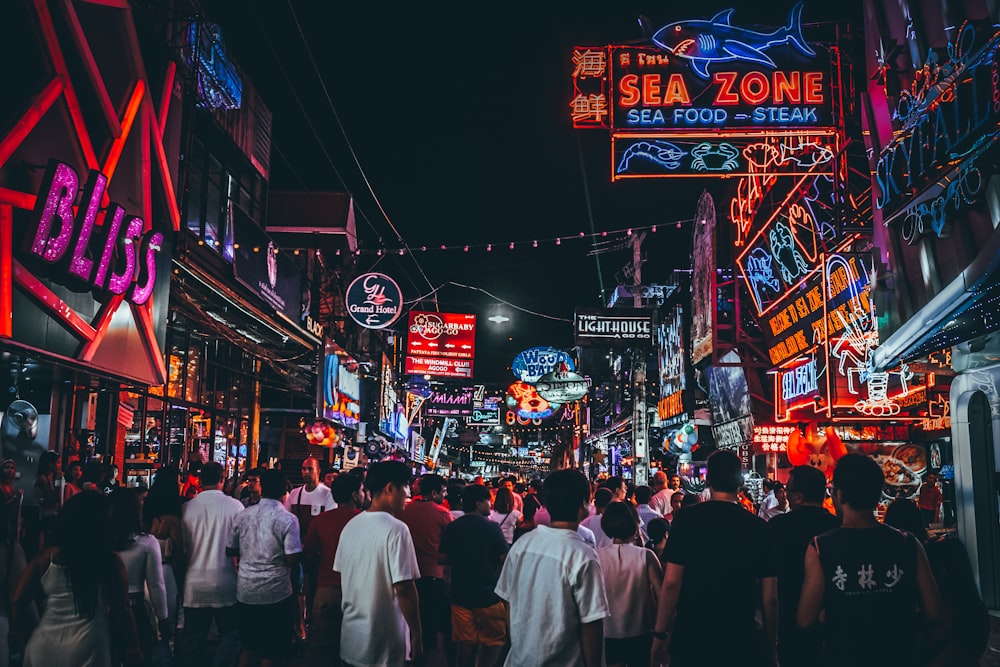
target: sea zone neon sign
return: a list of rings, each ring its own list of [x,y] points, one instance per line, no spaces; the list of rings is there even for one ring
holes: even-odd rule
[[[91,171],[75,216],[72,208],[81,182],[78,173],[67,164],[51,159],[32,215],[33,230],[26,234],[23,251],[50,265],[61,267],[70,281],[86,285],[99,297],[103,295],[122,295],[136,305],[146,304],[152,294],[156,279],[156,256],[164,240],[162,232],[144,231],[146,224],[139,216],[127,215],[121,206],[113,202],[109,205],[101,225],[96,224],[101,200],[109,180],[99,171]]]
[[[612,46],[609,50],[610,89],[615,100],[610,118],[615,129],[642,129],[691,128],[833,127],[828,71],[812,46],[804,39],[801,27],[802,6],[800,2],[791,10],[786,25],[769,32],[760,32],[732,24],[733,9],[725,10],[708,20],[681,21],[664,26],[652,36],[650,47]]]

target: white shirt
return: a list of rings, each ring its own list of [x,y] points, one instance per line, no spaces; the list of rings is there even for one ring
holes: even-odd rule
[[[233,529],[234,518],[245,509],[239,501],[217,490],[207,490],[200,493],[185,504],[183,511],[183,529],[188,558],[188,567],[185,579],[183,606],[193,608],[234,606],[237,602],[237,575],[232,559],[225,554]]]
[[[587,527],[579,523],[577,530],[577,533],[585,543],[596,550],[597,546],[597,539],[595,533]]]
[[[492,521],[500,525],[501,529],[508,544],[512,544],[516,525],[524,515],[515,509],[506,514],[500,513],[494,510],[491,510],[489,518]]]
[[[649,578],[647,566],[647,555],[649,550],[629,544],[612,544],[598,549],[597,554],[600,561],[611,612],[610,616],[604,620],[605,638],[629,638],[644,634],[653,630],[655,610],[652,594],[652,583]]]
[[[419,579],[420,574],[411,534],[406,524],[386,512],[365,511],[348,521],[342,533],[332,569],[342,574],[342,608],[343,614],[340,655],[343,660],[358,667],[393,665],[402,666],[408,657],[408,626],[397,601],[393,584]]]
[[[593,532],[595,539],[595,548],[599,549],[605,546],[611,545],[613,541],[603,530],[601,526],[601,521],[602,515],[595,514],[587,518],[579,524]]]
[[[298,519],[283,508],[279,500],[263,497],[258,504],[250,507],[236,517],[229,547],[239,553],[237,596],[239,602],[252,605],[265,605],[280,602],[293,594],[290,571],[286,556],[301,553],[302,549]]]
[[[671,496],[674,494],[674,490],[666,488],[658,491],[652,496],[648,504],[656,512],[665,517],[673,511],[670,503]]]
[[[580,625],[602,619],[609,615],[601,569],[596,552],[585,543],[577,532],[542,525],[527,533],[514,544],[505,561],[495,590],[498,595],[510,603],[511,649],[504,664],[508,667],[532,667],[578,665],[584,663],[580,638]]]
[[[135,535],[133,542],[124,550],[117,552],[127,571],[129,593],[144,593],[148,587],[150,601],[158,619],[166,619],[168,615],[167,595],[162,566],[162,556],[158,540],[154,536],[147,534]]]
[[[450,513],[453,518],[453,519],[457,519],[464,515],[465,513],[464,511],[460,510],[450,510]]]
[[[293,489],[286,497],[284,503],[285,509],[291,512],[294,504],[307,505],[312,507],[311,515],[316,516],[323,512],[334,509],[338,506],[333,499],[330,489],[320,482],[313,491],[306,490],[304,485]]]

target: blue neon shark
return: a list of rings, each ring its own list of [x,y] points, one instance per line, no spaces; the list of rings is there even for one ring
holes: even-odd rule
[[[652,36],[653,43],[678,57],[690,61],[692,70],[701,78],[709,79],[708,66],[716,63],[730,61],[740,61],[756,63],[772,69],[778,67],[765,51],[774,46],[789,43],[803,55],[812,57],[816,55],[803,38],[801,30],[801,17],[803,5],[801,1],[792,8],[787,25],[770,33],[765,33],[732,26],[730,22],[734,9],[724,10],[709,20],[694,20],[677,22],[664,26]]]

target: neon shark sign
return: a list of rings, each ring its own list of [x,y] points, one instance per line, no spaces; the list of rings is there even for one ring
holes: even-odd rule
[[[709,67],[719,63],[735,61],[760,65],[773,70],[779,67],[766,52],[779,45],[789,44],[803,55],[811,58],[816,56],[815,51],[806,43],[801,30],[802,3],[798,2],[792,9],[786,25],[770,33],[766,33],[733,26],[731,20],[734,9],[728,9],[720,12],[709,20],[693,20],[676,22],[664,26],[652,36],[653,43],[677,57],[688,61],[693,72],[702,79],[710,79]]]

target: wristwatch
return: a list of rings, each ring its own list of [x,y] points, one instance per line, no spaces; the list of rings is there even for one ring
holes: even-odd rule
[[[663,631],[661,632],[653,631],[651,634],[653,638],[663,641],[667,640],[667,632]]]

